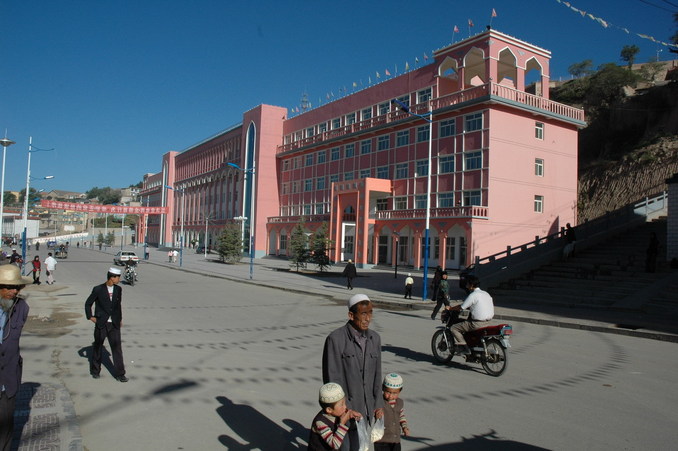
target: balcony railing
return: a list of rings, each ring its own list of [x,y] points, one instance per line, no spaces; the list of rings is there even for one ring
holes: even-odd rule
[[[494,83],[489,83],[470,88],[442,97],[431,100],[434,112],[441,109],[463,103],[490,97],[503,99],[532,108],[583,123],[584,119],[584,110],[573,107],[506,86]],[[397,110],[383,115],[373,117],[369,119],[324,132],[290,143],[279,146],[276,152],[280,153],[302,148],[370,129],[406,119],[412,117],[407,113]],[[428,103],[421,103],[410,107],[410,111],[417,114],[424,114],[428,112]]]
[[[268,217],[267,219],[268,223],[287,223],[296,224],[301,222],[301,221],[314,223],[321,222],[329,222],[330,218],[330,214],[321,214],[319,215],[300,215],[284,216]]]
[[[435,208],[431,208],[429,217],[438,219],[447,218],[488,218],[488,208],[481,206],[462,206],[464,207]],[[373,218],[379,220],[391,220],[414,219],[424,219],[426,215],[426,209],[409,209],[405,210],[387,210],[377,211]]]

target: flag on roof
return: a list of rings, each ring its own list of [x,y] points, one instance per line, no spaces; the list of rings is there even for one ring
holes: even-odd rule
[[[389,70],[387,68],[385,71],[385,75],[387,76],[391,76],[391,74]]]
[[[457,25],[455,25],[453,31],[455,33],[459,33],[460,31]]]
[[[474,25],[472,20],[470,19],[468,19],[468,25],[469,27],[473,27]]]
[[[495,9],[493,7],[491,17],[497,17],[497,14]]]

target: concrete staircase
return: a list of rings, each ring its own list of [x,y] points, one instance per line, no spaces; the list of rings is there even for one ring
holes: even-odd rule
[[[678,278],[675,270],[671,270],[665,262],[666,220],[663,218],[643,225],[613,238],[602,244],[575,254],[566,260],[547,265],[490,290],[497,305],[528,304],[549,305],[563,307],[578,307],[647,312],[649,308],[655,313],[667,312],[678,307]],[[657,272],[648,274],[645,267],[647,246],[652,232],[657,234],[660,244]]]

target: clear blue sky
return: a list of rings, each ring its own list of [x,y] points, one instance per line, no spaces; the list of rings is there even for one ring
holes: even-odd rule
[[[678,0],[572,0],[569,4],[613,24],[607,28],[554,0],[436,1],[261,1],[241,2],[214,0],[0,0],[0,132],[18,143],[7,150],[5,190],[21,190],[25,185],[29,135],[36,147],[55,151],[32,153],[31,173],[35,177],[54,175],[54,180],[32,182],[33,188],[85,191],[95,186],[123,187],[140,182],[144,173],[160,171],[160,156],[170,150],[180,151],[240,121],[243,112],[262,103],[294,108],[305,91],[314,106],[330,92],[337,96],[341,87],[351,91],[353,82],[366,85],[376,72],[403,70],[406,62],[413,68],[416,56],[423,64],[423,55],[469,36],[468,19],[474,21],[473,34],[482,31],[489,22],[492,8],[498,12],[492,23],[493,28],[552,51],[551,77],[568,78],[567,66],[591,58],[596,66],[609,62],[621,63],[618,55],[625,44],[640,46],[639,62],[646,61],[664,48],[635,34],[640,33],[667,42],[676,29],[673,18]],[[672,59],[666,48],[658,54],[661,60]],[[630,35],[615,27],[627,27]],[[452,34],[456,24],[461,33]]]

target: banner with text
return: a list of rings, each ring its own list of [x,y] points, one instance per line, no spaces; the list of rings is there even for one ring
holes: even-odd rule
[[[58,209],[71,211],[99,213],[118,214],[167,214],[167,207],[159,207],[149,206],[145,207],[141,206],[124,206],[112,205],[90,204],[66,202],[47,200],[41,200],[40,205],[44,208]]]

